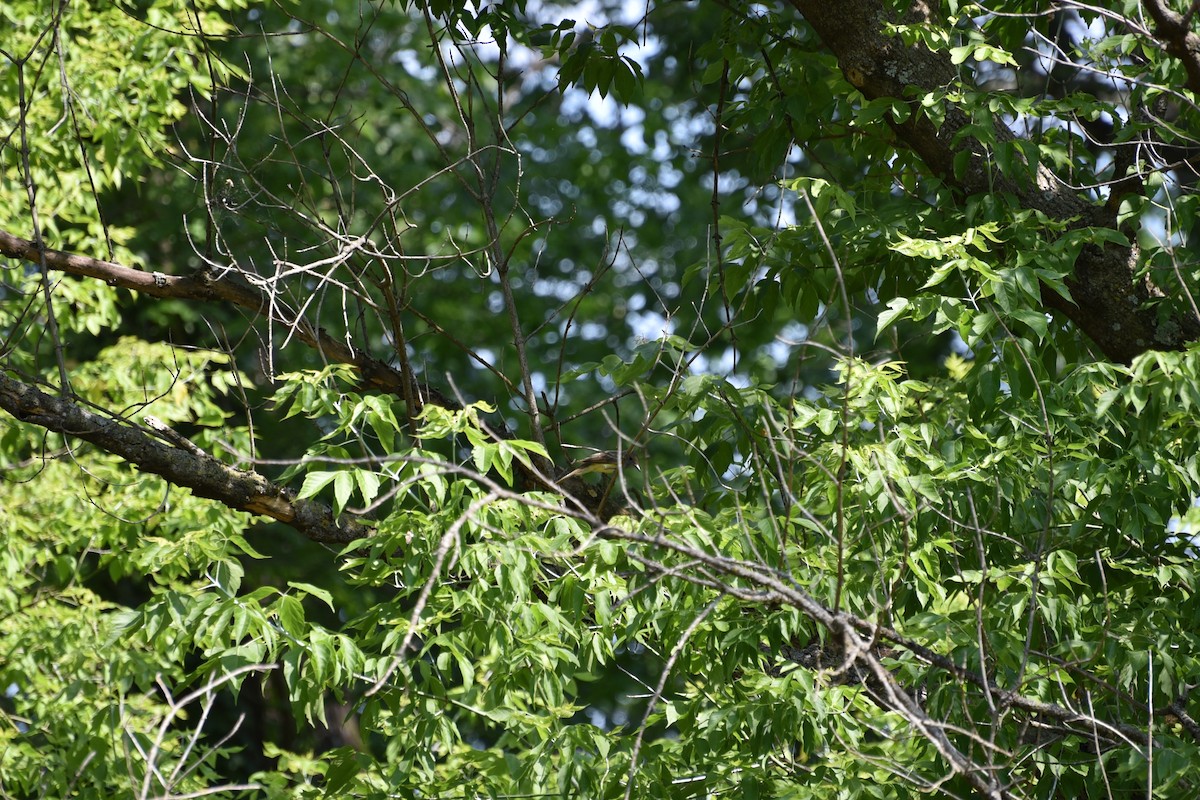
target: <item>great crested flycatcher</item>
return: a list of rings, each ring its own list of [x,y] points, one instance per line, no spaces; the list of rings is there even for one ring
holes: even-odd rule
[[[618,471],[618,464],[622,468],[627,469],[637,466],[632,450],[624,450],[619,454],[615,451],[604,451],[596,453],[574,463],[574,467],[571,471],[559,478],[560,481],[590,473],[609,474]]]

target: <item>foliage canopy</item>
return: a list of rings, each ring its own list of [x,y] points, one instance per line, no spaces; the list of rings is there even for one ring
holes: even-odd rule
[[[1195,291],[1200,21],[1179,2],[898,4],[878,0],[622,4],[181,0],[15,0],[0,7],[0,168],[0,796],[329,797],[1182,797],[1200,792],[1200,727],[1190,701],[1200,669],[1195,527],[1200,521],[1200,318]],[[616,450],[609,473],[574,475],[574,461]]]

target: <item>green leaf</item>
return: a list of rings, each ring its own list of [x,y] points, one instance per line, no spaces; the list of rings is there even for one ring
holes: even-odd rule
[[[322,489],[337,478],[340,472],[311,472],[306,475],[300,490],[297,495],[299,499],[304,499],[316,496]]]
[[[280,624],[287,632],[293,636],[299,637],[303,635],[306,629],[306,624],[303,609],[299,601],[288,595],[283,595],[276,601],[275,608]]]
[[[333,596],[329,591],[309,583],[294,581],[288,581],[287,585],[292,588],[319,599],[328,607],[332,610],[335,610]]]
[[[334,509],[336,514],[340,514],[349,501],[355,486],[355,477],[353,471],[340,471],[334,474],[333,482],[335,501]]]

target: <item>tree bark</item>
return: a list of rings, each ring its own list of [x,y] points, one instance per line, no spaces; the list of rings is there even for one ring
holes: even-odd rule
[[[959,72],[946,53],[935,53],[920,45],[908,46],[897,36],[886,33],[886,24],[929,21],[932,13],[926,4],[916,0],[903,20],[891,12],[880,0],[790,0],[837,59],[845,78],[869,99],[888,97],[912,101],[912,112],[904,122],[889,121],[901,144],[914,152],[936,177],[953,187],[961,198],[999,192],[1014,195],[1023,208],[1041,212],[1052,219],[1069,222],[1072,227],[1093,226],[1117,229],[1116,209],[1097,205],[1065,185],[1046,166],[1037,165],[1036,180],[1020,183],[1000,173],[986,146],[973,136],[955,137],[971,120],[962,109],[946,102],[944,120],[937,126],[923,113],[917,99],[959,82]],[[1134,241],[1121,244],[1106,242],[1083,247],[1066,282],[1074,303],[1047,289],[1042,295],[1045,306],[1066,316],[1112,360],[1126,363],[1147,350],[1177,350],[1200,338],[1200,318],[1183,308],[1164,317],[1152,302],[1164,294],[1147,279],[1137,277],[1139,251]],[[997,141],[1013,141],[1017,137],[999,121],[992,119]],[[953,165],[965,151],[967,167],[957,172]]]
[[[371,528],[352,520],[338,520],[327,506],[313,501],[297,499],[294,492],[273,483],[257,473],[235,469],[208,455],[200,455],[162,442],[136,427],[91,412],[68,400],[47,394],[0,372],[0,407],[16,418],[64,435],[89,442],[106,451],[119,456],[143,471],[157,475],[177,485],[189,488],[196,496],[216,500],[233,509],[266,516],[287,524],[315,542],[348,543],[370,535]]]

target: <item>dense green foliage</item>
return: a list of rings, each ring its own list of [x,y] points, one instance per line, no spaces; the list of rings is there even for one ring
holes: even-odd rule
[[[1200,732],[1189,697],[1200,673],[1196,553],[1188,534],[1200,523],[1200,329],[1194,225],[1200,60],[1173,39],[1200,24],[1158,2],[987,8],[947,1],[930,17],[886,3],[687,3],[575,5],[213,0],[17,1],[0,6],[0,171],[0,736],[0,797],[790,797],[1188,797],[1200,792]],[[606,448],[636,455],[612,475],[571,477],[571,461]]]

